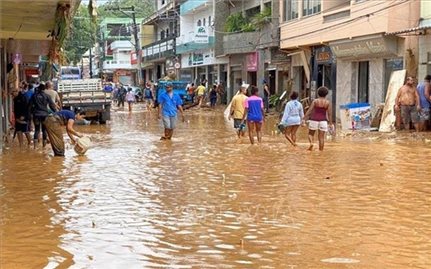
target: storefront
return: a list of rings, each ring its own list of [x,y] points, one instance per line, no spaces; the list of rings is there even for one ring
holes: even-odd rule
[[[312,60],[312,64],[310,90],[310,95],[311,99],[317,98],[317,89],[322,86],[328,87],[329,92],[327,98],[335,108],[336,102],[336,62],[331,51],[330,47],[326,46],[319,46],[317,47],[313,47]]]
[[[190,53],[182,54],[181,60],[181,64],[180,77],[181,79],[193,82],[198,85],[202,80],[207,80],[209,86],[219,82],[223,76],[223,74],[219,74],[225,69],[225,65],[229,62],[227,57],[222,57],[218,58],[214,57],[214,52],[211,48],[210,50],[198,50]]]
[[[404,44],[404,39],[379,35],[372,35],[363,37],[336,41],[329,44],[333,54],[336,58],[337,65],[336,76],[336,88],[341,90],[336,93],[336,101],[337,107],[340,105],[354,102],[369,103],[373,107],[384,102],[385,98],[386,88],[392,71],[403,68],[403,56],[402,52],[405,51]]]
[[[275,94],[280,93],[288,89],[289,73],[291,66],[291,57],[285,52],[279,50],[279,48],[272,48],[270,51],[270,57],[266,66],[266,71],[265,77],[267,77],[269,83],[271,94]]]

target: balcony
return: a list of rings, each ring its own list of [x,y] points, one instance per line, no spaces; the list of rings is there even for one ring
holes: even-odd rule
[[[175,38],[172,38],[168,39],[164,39],[142,47],[142,56],[144,61],[151,61],[159,59],[161,59],[175,55],[174,49],[175,45]]]
[[[142,20],[142,25],[151,24],[165,16],[167,16],[173,12],[175,8],[175,3],[174,1],[170,1],[161,7],[155,12],[146,18]]]
[[[209,36],[208,43],[197,43],[193,41],[182,43],[184,44],[178,44],[176,49],[176,53],[179,54],[187,53],[192,51],[206,49],[213,48],[215,43],[215,39],[214,36]]]
[[[132,66],[131,61],[123,61],[107,60],[109,61],[104,61],[103,65],[103,69],[106,70],[123,69],[133,69]]]
[[[128,41],[115,41],[110,44],[111,50],[126,50],[131,51],[131,50],[133,46],[129,39]]]
[[[270,25],[259,31],[230,34],[223,36],[223,54],[229,54],[246,53],[255,52],[256,49],[272,47],[277,47],[279,43],[278,29],[273,27]]]
[[[208,0],[189,0],[180,5],[180,12],[181,16],[186,15],[189,13],[194,12],[207,6]]]

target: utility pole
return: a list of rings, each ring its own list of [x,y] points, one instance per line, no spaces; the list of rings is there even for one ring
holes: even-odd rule
[[[138,29],[136,21],[135,11],[135,7],[133,5],[129,7],[114,7],[107,9],[110,10],[117,10],[121,12],[127,16],[132,18],[133,28],[133,33],[135,44],[134,44],[136,56],[137,56],[137,60],[138,70],[137,69],[138,77],[138,83],[139,85],[142,81],[141,66],[141,54],[140,52],[141,50],[139,42],[138,33]],[[131,16],[125,12],[123,11],[131,11]]]
[[[93,78],[92,63],[92,49],[90,46],[89,53],[89,72],[90,78]]]

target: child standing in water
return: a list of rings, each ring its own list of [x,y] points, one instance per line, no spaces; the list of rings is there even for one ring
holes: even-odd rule
[[[318,130],[319,150],[322,151],[324,147],[324,142],[325,134],[328,130],[328,120],[330,125],[333,129],[332,118],[332,108],[330,102],[326,99],[329,89],[323,86],[318,88],[317,92],[318,98],[313,101],[304,118],[306,120],[310,117],[309,124],[309,132],[308,136],[310,145],[309,150],[313,150],[314,137],[315,131]]]
[[[129,88],[127,93],[126,96],[126,100],[128,104],[129,113],[130,112],[132,111],[132,106],[133,104],[136,100],[134,93],[133,93],[131,88]]]
[[[262,135],[261,129],[264,119],[264,110],[263,99],[258,96],[258,88],[255,86],[251,86],[251,96],[245,100],[244,106],[245,110],[242,120],[242,125],[247,117],[247,127],[249,131],[249,137],[251,144],[254,144],[253,130],[257,131],[256,132],[257,138],[259,143],[261,143]]]
[[[286,104],[281,123],[284,127],[284,133],[287,140],[296,148],[296,133],[304,118],[304,113],[302,104],[297,100],[299,94],[295,91],[293,91],[290,96],[290,101]]]

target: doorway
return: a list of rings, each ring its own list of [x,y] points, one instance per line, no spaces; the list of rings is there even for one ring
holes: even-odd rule
[[[272,95],[276,93],[276,70],[270,70],[268,73],[268,79],[270,94]]]
[[[257,72],[248,72],[247,81],[248,84],[257,86]]]
[[[369,101],[369,62],[367,61],[363,61],[358,63],[358,102],[361,103],[368,103]]]

